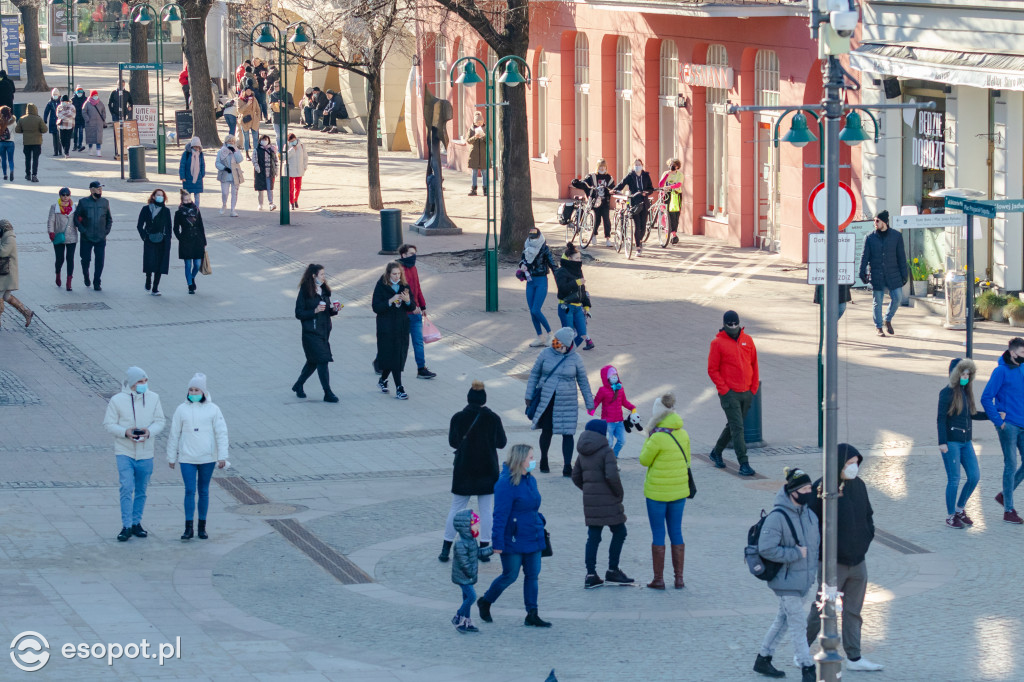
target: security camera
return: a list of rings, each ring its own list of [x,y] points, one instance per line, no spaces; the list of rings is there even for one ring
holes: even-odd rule
[[[846,11],[831,11],[829,19],[830,24],[839,36],[846,38],[852,37],[859,21],[859,13],[856,11],[844,10]]]

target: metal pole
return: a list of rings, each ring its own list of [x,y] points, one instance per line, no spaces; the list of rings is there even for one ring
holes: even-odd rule
[[[119,140],[119,149],[120,169],[121,179],[125,180],[124,162],[124,134],[125,136],[124,121],[123,91],[121,84],[123,77],[123,70],[119,64],[118,83],[118,116],[119,120],[118,124],[120,133]]]
[[[279,31],[279,64],[281,75],[281,80],[279,94],[279,103],[280,128],[281,132],[279,146],[279,152],[284,157],[281,161],[280,194],[280,225],[290,225],[290,171],[287,153],[287,131],[289,111],[288,106],[287,73],[286,35],[287,31]]]
[[[67,41],[67,35],[73,32],[72,4],[73,0],[67,0],[67,13],[65,19],[65,34],[67,54],[67,63],[68,95],[70,100],[73,95],[73,43]]]
[[[150,7],[150,11],[154,11],[155,19],[156,48],[158,67],[158,74],[157,93],[159,114],[158,137],[157,141],[158,151],[158,173],[166,175],[166,126],[164,112],[164,103],[163,90],[164,72],[162,46],[162,16],[155,12],[154,8]]]
[[[975,215],[965,209],[965,213],[967,217],[967,224],[965,229],[967,270],[966,309],[966,358],[973,359],[973,332],[975,292],[974,236],[973,232]]]
[[[496,221],[497,203],[496,199],[497,189],[492,182],[496,175],[493,171],[497,113],[496,115],[496,73],[498,65],[489,74],[485,68],[486,98],[485,172],[484,179],[487,210],[487,231],[485,241],[485,278],[486,312],[496,312],[498,308],[497,263],[497,230]]]

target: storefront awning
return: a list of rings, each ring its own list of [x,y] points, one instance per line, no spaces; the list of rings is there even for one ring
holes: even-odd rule
[[[851,52],[851,65],[860,71],[904,78],[919,79],[989,89],[1000,89],[1024,91],[1024,55],[952,51],[901,44],[883,44],[867,43]]]

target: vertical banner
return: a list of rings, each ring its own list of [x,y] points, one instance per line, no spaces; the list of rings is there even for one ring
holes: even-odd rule
[[[147,146],[156,146],[157,142],[157,106],[136,105],[133,109],[135,120],[138,126],[138,133],[141,144]]]
[[[20,56],[19,17],[15,15],[0,16],[0,43],[2,43],[3,59],[4,66],[9,76],[13,81],[21,79]]]

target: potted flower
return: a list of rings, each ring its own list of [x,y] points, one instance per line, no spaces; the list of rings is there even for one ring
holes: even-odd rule
[[[1007,304],[1007,297],[989,289],[976,298],[975,303],[975,308],[980,315],[985,319],[997,322],[1003,322],[1003,309]]]
[[[1024,301],[1018,297],[1014,297],[1009,299],[1002,312],[1008,320],[1010,325],[1014,327],[1024,327]]]

